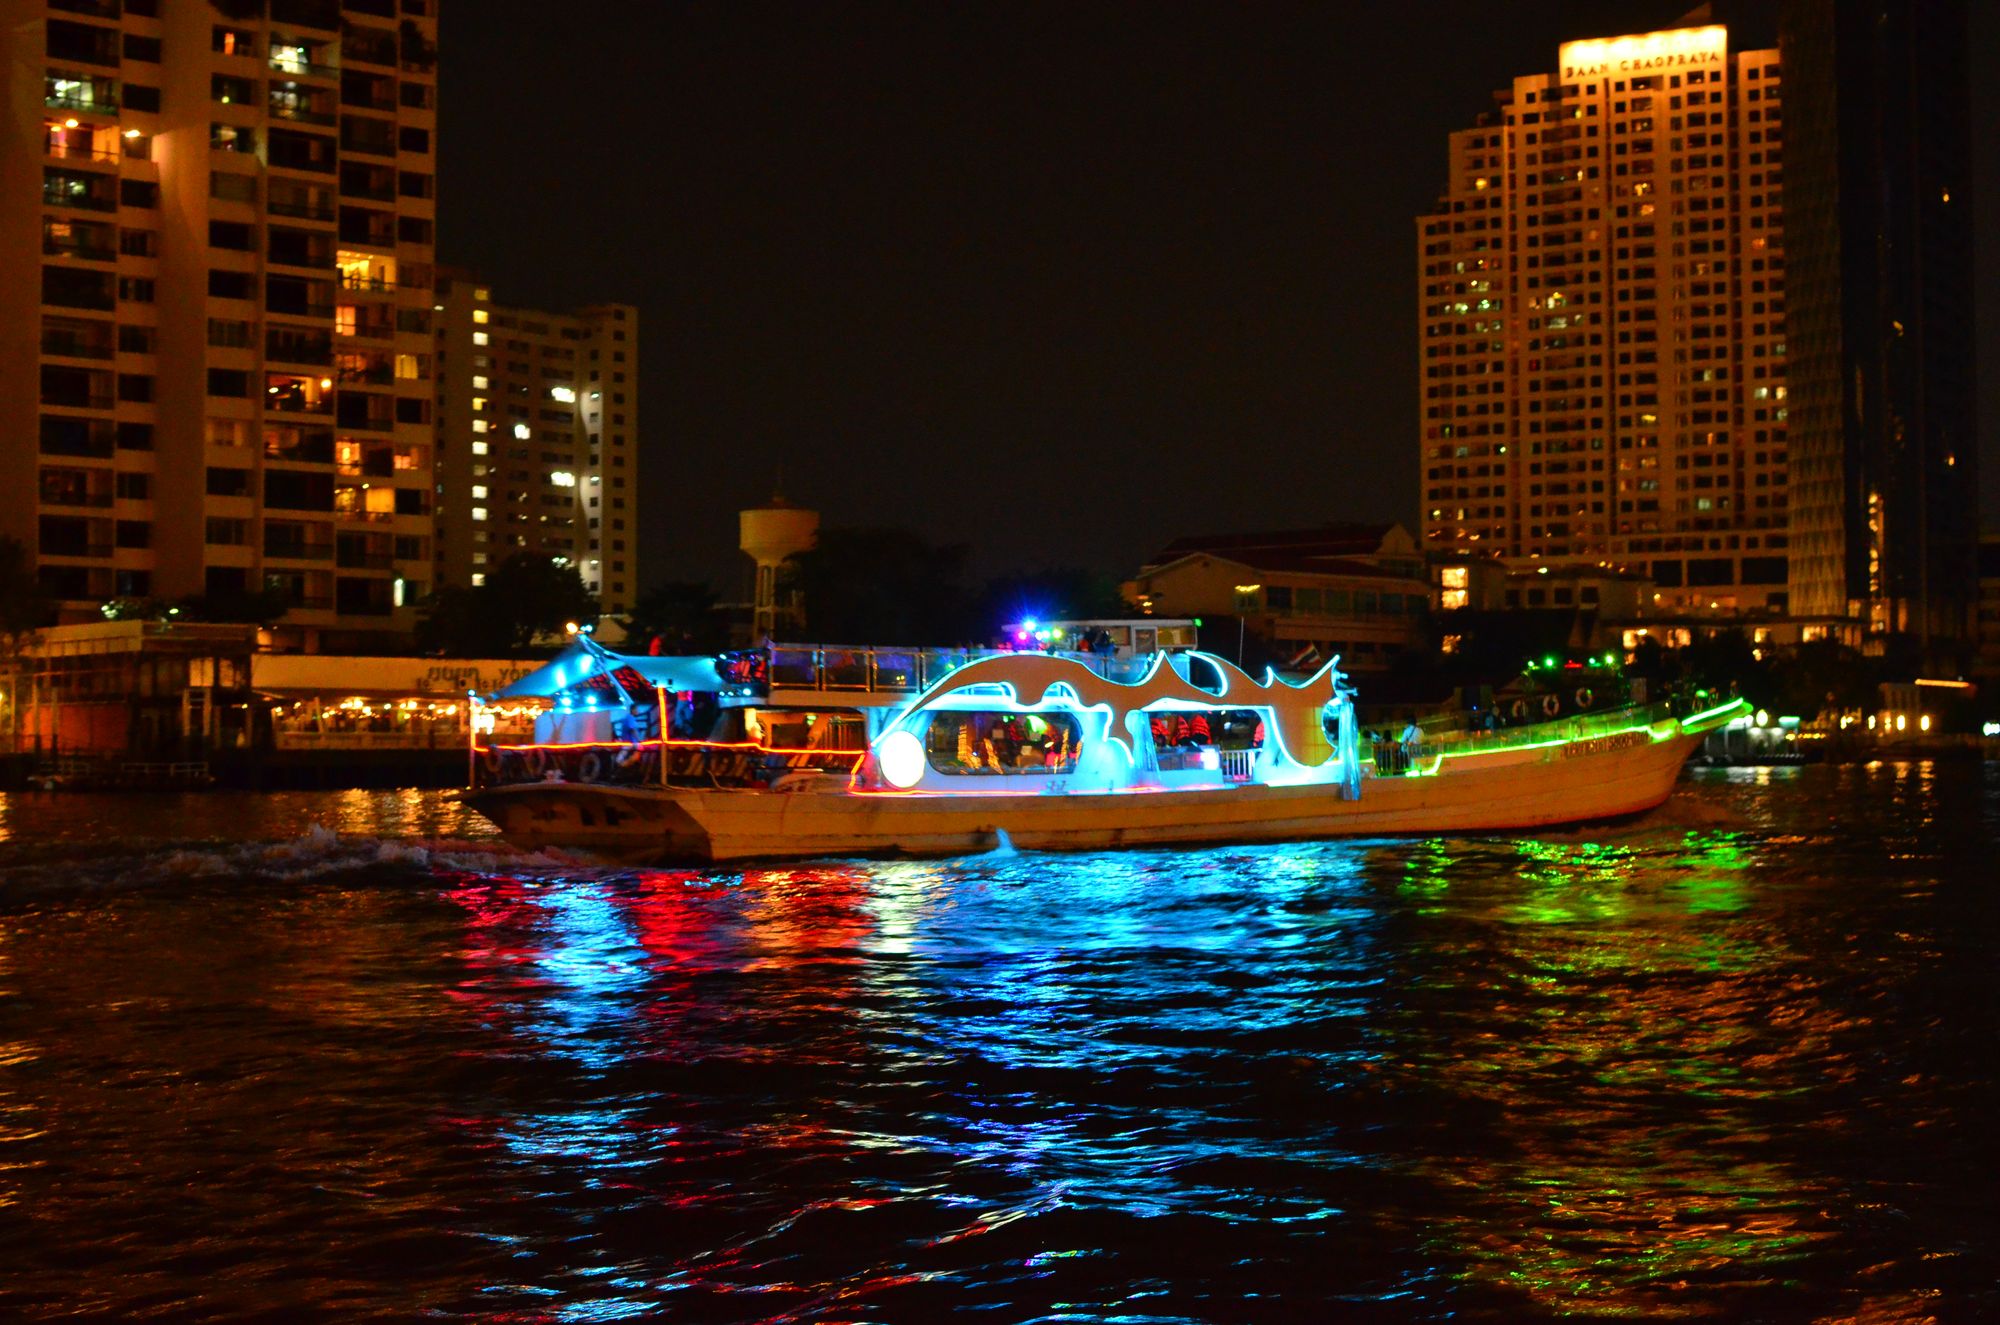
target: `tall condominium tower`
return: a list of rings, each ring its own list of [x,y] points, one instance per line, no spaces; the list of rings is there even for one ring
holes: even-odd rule
[[[608,612],[629,611],[638,591],[636,546],[638,312],[629,305],[601,305],[566,314],[495,305],[489,288],[466,274],[446,272],[437,283],[438,536],[435,577],[440,584],[478,586],[491,569],[520,551],[567,559]]]
[[[87,617],[113,596],[232,598],[277,589],[291,601],[285,626],[297,642],[336,648],[376,631],[405,629],[431,574],[431,267],[434,249],[435,0],[0,0],[0,531],[32,549],[43,585],[70,618]]]
[[[1651,573],[1663,608],[1697,611],[1780,608],[1786,592],[1786,351],[1778,52],[1731,52],[1725,27],[1701,26],[1562,44],[1554,70],[1516,78],[1474,126],[1450,135],[1450,181],[1435,210],[1417,219],[1421,333],[1423,532],[1428,550],[1633,567]]]
[[[1791,603],[1794,613],[1859,619],[1872,634],[1905,633],[1933,652],[1950,653],[1969,642],[1976,598],[1977,512],[1967,7],[1962,0],[1786,0],[1779,17],[1793,139],[1787,164],[1793,521]]]

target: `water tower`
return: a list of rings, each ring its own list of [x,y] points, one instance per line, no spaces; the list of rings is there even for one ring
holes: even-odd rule
[[[794,506],[776,494],[766,505],[741,511],[739,548],[756,562],[752,625],[752,640],[778,638],[803,628],[801,606],[796,592],[779,595],[779,570],[787,558],[813,548],[820,519],[817,512]]]

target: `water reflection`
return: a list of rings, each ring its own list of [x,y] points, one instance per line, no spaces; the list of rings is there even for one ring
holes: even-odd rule
[[[34,1217],[0,1239],[18,1287],[0,1286],[0,1314],[45,1313],[89,1284],[107,1308],[181,1299],[191,1263],[252,1266],[221,1293],[239,1311],[402,1315],[418,1297],[444,1319],[926,1320],[977,1309],[1001,1319],[1180,1320],[1539,1315],[1892,1317],[1926,1303],[1999,1306],[1977,1268],[1996,1239],[1984,1184],[1994,1165],[1995,895],[1985,867],[2000,821],[2000,780],[1886,768],[1703,778],[1668,816],[1630,828],[1509,840],[1341,843],[1251,849],[699,871],[581,871],[539,862],[446,873],[404,862],[291,887],[79,893],[0,916],[0,1197]]]

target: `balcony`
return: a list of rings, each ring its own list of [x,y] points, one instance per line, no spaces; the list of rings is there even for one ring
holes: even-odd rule
[[[42,276],[42,302],[51,306],[109,312],[116,308],[116,280],[113,272],[57,266],[44,266]]]
[[[336,126],[338,116],[330,94],[323,89],[298,88],[293,85],[274,85],[269,89],[268,98],[269,113],[272,119],[321,126]]]
[[[396,35],[391,31],[348,24],[343,32],[342,47],[343,58],[349,61],[396,68],[399,62]]]
[[[43,455],[100,459],[113,459],[116,445],[116,426],[109,421],[45,416],[40,421],[40,451]]]
[[[45,387],[42,394],[40,403],[45,406],[70,409],[107,410],[112,408],[114,401],[113,393],[107,390],[71,391],[55,391]]]
[[[332,339],[330,333],[300,333],[277,327],[267,328],[265,350],[267,359],[281,362],[321,366],[332,363]]]
[[[331,222],[335,216],[335,207],[331,201],[317,202],[306,200],[284,200],[273,197],[267,204],[267,210],[273,215]]]
[[[86,176],[64,171],[59,173],[51,171],[44,179],[43,202],[45,206],[115,213],[118,207],[115,176]]]
[[[302,561],[328,561],[334,558],[334,545],[329,542],[310,542],[271,540],[267,538],[264,553],[267,558]]]
[[[90,130],[70,130],[52,125],[44,133],[44,155],[48,158],[67,161],[83,161],[115,166],[121,155],[116,149],[95,147]]]
[[[398,288],[398,283],[392,278],[384,275],[355,271],[342,271],[339,283],[344,290],[385,294],[394,293]]]
[[[266,411],[282,414],[325,415],[331,412],[331,393],[325,379],[286,376],[273,374],[268,376],[264,404]]]
[[[42,251],[45,255],[79,261],[102,262],[115,262],[118,254],[109,243],[101,240],[94,242],[88,237],[72,230],[68,235],[53,233],[45,226]]]
[[[109,80],[94,82],[60,78],[48,80],[44,104],[51,109],[109,113],[115,113],[120,107],[114,83]]]
[[[340,72],[338,65],[319,63],[314,57],[323,58],[323,53],[305,47],[274,45],[269,56],[269,67],[274,71],[296,76],[331,79],[338,79]]]
[[[41,337],[41,353],[49,356],[107,360],[114,357],[114,346],[110,335],[96,336],[74,331],[56,330],[44,330]]]
[[[389,406],[388,398],[350,391],[340,395],[337,422],[341,428],[378,432],[393,432],[396,426],[393,408]]]
[[[343,569],[356,569],[389,570],[394,569],[394,557],[388,553],[356,551],[343,546],[338,556],[337,565]]]
[[[113,496],[109,490],[96,491],[54,488],[45,483],[41,490],[41,504],[47,506],[94,509],[110,508],[113,504]]]
[[[343,387],[352,385],[393,386],[395,381],[393,363],[384,356],[373,361],[361,361],[361,356],[343,355],[341,363],[336,372],[336,379]]]

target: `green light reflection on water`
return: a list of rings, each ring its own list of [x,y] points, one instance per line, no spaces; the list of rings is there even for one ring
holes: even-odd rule
[[[1462,1283],[1523,1293],[1542,1312],[1655,1319],[1686,1314],[1672,1286],[1722,1273],[1751,1282],[1779,1277],[1826,1234],[1813,1226],[1811,1178],[1752,1155],[1762,1128],[1760,1105],[1798,1089],[1768,1067],[1745,987],[1769,965],[1790,959],[1771,936],[1742,933],[1737,924],[1754,891],[1755,844],[1734,831],[1693,830],[1667,841],[1643,832],[1617,840],[1524,839],[1514,843],[1514,879],[1477,915],[1458,897],[1460,920],[1471,914],[1504,959],[1467,976],[1516,1028],[1460,1043],[1445,1026],[1423,1055],[1434,1081],[1495,1120],[1490,1158],[1441,1167],[1428,1176],[1464,1201],[1467,1216],[1431,1245]],[[1400,884],[1403,893],[1443,900],[1451,875],[1451,851],[1439,844],[1410,852]]]

